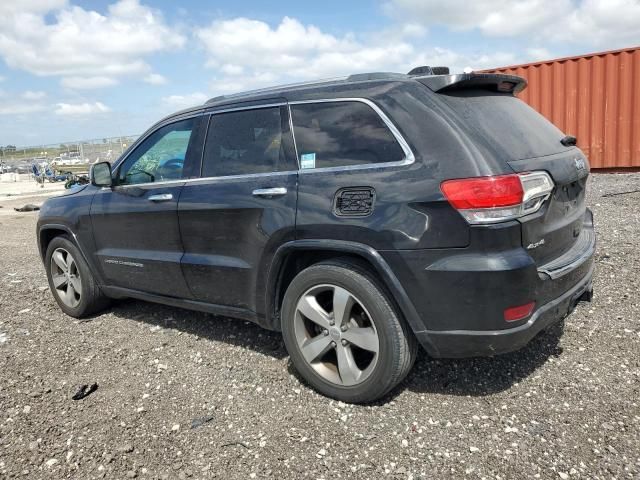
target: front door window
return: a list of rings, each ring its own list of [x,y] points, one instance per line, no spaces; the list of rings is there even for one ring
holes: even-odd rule
[[[195,121],[192,118],[161,127],[146,139],[129,155],[119,171],[118,183],[122,185],[141,184],[183,179],[183,170],[189,144]]]

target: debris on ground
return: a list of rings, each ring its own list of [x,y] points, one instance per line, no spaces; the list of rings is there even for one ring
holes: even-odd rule
[[[80,400],[85,398],[94,392],[98,389],[98,383],[94,383],[89,385],[87,384],[80,386],[76,393],[72,397],[73,400]]]
[[[206,416],[202,417],[198,417],[193,419],[191,423],[191,429],[194,429],[202,426],[212,421],[215,418],[212,416]]]
[[[610,197],[614,196],[631,194],[640,192],[640,189],[636,189],[632,190],[619,192],[615,192],[605,193],[601,196],[604,197]]]
[[[244,442],[240,441],[235,441],[233,442],[228,442],[220,445],[221,448],[232,446],[240,446],[246,449],[247,449],[251,448]]]
[[[27,204],[21,207],[15,207],[14,210],[18,212],[27,212],[36,211],[40,210],[40,206],[33,204]]]

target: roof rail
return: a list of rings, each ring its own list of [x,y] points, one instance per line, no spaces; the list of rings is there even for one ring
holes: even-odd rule
[[[390,72],[372,72],[366,73],[353,74],[347,77],[347,81],[365,81],[378,80],[401,79],[406,79],[406,75],[398,73]]]
[[[337,77],[333,78],[319,80],[300,82],[263,88],[242,92],[232,94],[213,97],[205,102],[205,105],[216,103],[220,101],[240,98],[251,95],[275,92],[291,89],[300,88],[327,83],[337,82],[347,80],[349,77]]]
[[[385,80],[402,80],[406,79],[410,76],[437,75],[448,74],[448,67],[433,67],[424,66],[415,68],[406,74],[391,72],[374,72],[353,74],[348,76],[317,80],[294,83],[263,88],[242,92],[226,95],[216,96],[206,101],[204,105],[209,105],[220,102],[238,99],[254,95],[263,94],[276,93],[285,90],[289,90],[347,81],[351,82]]]

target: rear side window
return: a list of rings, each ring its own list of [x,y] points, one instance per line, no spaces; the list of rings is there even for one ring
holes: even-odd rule
[[[369,106],[362,102],[350,101],[340,101],[292,105],[292,116],[301,169],[323,168],[400,161],[406,156],[394,136],[379,115]]]
[[[285,107],[269,107],[252,110],[245,110],[212,115],[205,146],[202,177],[211,177],[253,174],[292,170],[296,169],[291,155],[287,155],[288,115]]]

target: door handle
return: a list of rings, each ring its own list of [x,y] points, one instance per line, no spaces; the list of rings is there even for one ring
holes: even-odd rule
[[[264,197],[268,197],[281,196],[287,194],[287,188],[283,187],[278,187],[274,188],[257,189],[252,192],[253,196]]]
[[[173,195],[169,193],[164,193],[166,194],[158,194],[152,195],[148,197],[148,200],[154,202],[160,202],[169,201],[173,199]]]

